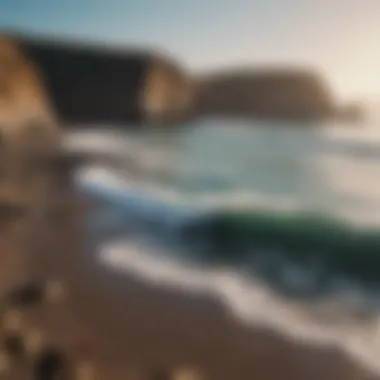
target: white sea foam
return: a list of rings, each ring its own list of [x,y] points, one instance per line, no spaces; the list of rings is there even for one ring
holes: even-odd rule
[[[332,300],[330,304],[319,305],[311,304],[302,304],[283,299],[272,292],[266,286],[231,269],[219,269],[207,270],[173,260],[165,260],[165,253],[157,252],[156,248],[149,247],[145,242],[129,240],[118,241],[100,248],[100,257],[103,262],[118,271],[136,274],[142,279],[158,286],[169,287],[174,287],[190,293],[207,293],[217,298],[230,310],[231,314],[243,323],[251,323],[274,328],[298,341],[302,341],[311,344],[326,346],[339,346],[350,355],[375,371],[380,373],[380,364],[378,360],[378,353],[380,349],[380,319],[376,318],[363,322],[342,311],[342,304],[337,305]],[[345,309],[351,309],[356,305],[350,300]]]
[[[343,132],[334,132],[334,128],[324,130],[320,133],[312,132],[310,136],[306,133],[279,131],[253,131],[253,137],[235,136],[232,131],[225,128],[221,137],[212,130],[201,135],[189,134],[180,144],[180,148],[191,153],[177,153],[170,157],[171,153],[166,151],[167,144],[158,144],[144,137],[112,131],[107,133],[100,130],[75,133],[69,136],[67,145],[70,149],[112,153],[126,162],[123,174],[106,168],[88,171],[85,179],[101,183],[114,184],[120,188],[126,186],[161,199],[169,203],[190,203],[202,208],[265,209],[281,209],[286,211],[311,209],[329,215],[343,217],[357,223],[367,225],[380,225],[380,199],[377,189],[379,184],[378,175],[380,163],[370,157],[359,159],[349,155],[343,155],[330,149],[326,154],[326,145],[334,141],[333,146],[339,147],[339,143],[345,141]],[[180,178],[189,175],[197,181],[213,176],[216,172],[232,186],[223,190],[205,189],[201,191],[192,191],[185,188],[177,189],[174,182],[166,182],[165,169],[169,172],[181,171]],[[368,135],[356,131],[355,136]],[[237,153],[229,152],[235,146]],[[208,144],[211,139],[216,140],[214,144]],[[364,143],[359,139],[355,140],[360,145]],[[127,174],[133,165],[136,169]],[[219,143],[222,148],[215,148]],[[346,134],[355,133],[349,130]]]
[[[246,277],[235,268],[222,268],[206,269],[190,265],[168,256],[163,252],[158,252],[158,248],[148,246],[146,242],[129,239],[117,240],[101,248],[100,259],[118,271],[132,272],[142,279],[153,283],[158,286],[172,286],[188,292],[208,293],[216,297],[243,323],[251,323],[267,325],[278,329],[296,339],[320,345],[336,345],[380,374],[380,363],[377,357],[380,350],[380,319],[374,317],[364,321],[355,317],[353,311],[361,308],[361,298],[352,296],[346,300],[340,299],[339,303],[331,299],[329,304],[306,304],[282,299],[263,284],[251,278]],[[141,213],[146,212],[164,220],[163,215],[177,216],[181,208],[181,217],[195,208],[210,209],[223,207],[265,209],[271,208],[289,210],[303,209],[308,206],[322,206],[324,202],[311,204],[294,197],[265,194],[261,191],[238,189],[224,193],[214,194],[184,194],[168,188],[165,184],[123,176],[109,168],[91,167],[78,173],[78,180],[81,185],[103,197],[111,199],[125,206],[136,205],[141,208]],[[304,157],[301,153],[299,159],[294,161],[294,168],[298,170],[297,162],[305,163],[307,175],[317,176],[318,181],[326,181],[341,198],[348,186],[360,201],[366,200],[366,181],[374,176],[377,166],[361,168],[360,186],[349,186],[349,171],[352,166],[344,163],[335,164],[326,157],[312,156],[313,164],[308,168],[310,156]],[[97,133],[96,136],[87,133],[80,136],[75,136],[67,143],[71,148],[104,151],[111,151],[116,154],[126,154],[125,151],[141,156],[141,142],[133,138],[123,139],[118,136],[110,135],[106,139],[103,133]],[[361,201],[356,205],[339,204],[326,200],[324,209],[320,207],[321,211],[361,220],[379,219],[380,212],[376,204],[376,192],[372,192],[368,211]],[[324,132],[326,139],[338,139],[339,135],[335,130],[330,133]],[[146,161],[155,160],[152,156],[145,156]],[[318,169],[315,173],[311,171],[314,167]],[[340,183],[339,172],[342,174]]]
[[[267,287],[259,282],[244,276],[236,270],[226,268],[220,269],[207,270],[177,261],[163,252],[158,252],[158,248],[150,247],[143,241],[131,241],[129,237],[126,241],[116,241],[101,248],[101,261],[119,271],[132,272],[143,280],[151,282],[159,286],[171,286],[186,292],[207,293],[214,296],[224,303],[235,317],[245,323],[263,324],[277,329],[289,335],[295,339],[318,345],[336,345],[341,347],[354,357],[359,359],[368,366],[380,372],[380,366],[376,356],[380,349],[379,328],[380,319],[362,322],[351,315],[356,305],[356,298],[349,298],[342,313],[342,301],[336,305],[332,300],[329,305],[299,304],[283,299],[275,294]],[[109,171],[93,170],[92,185],[99,184],[100,177],[106,182],[96,190],[106,198],[107,193],[111,188],[115,190],[121,185],[124,191],[123,200],[130,199],[133,195],[132,187],[127,188],[125,182]],[[148,210],[150,218],[156,212],[159,219],[166,213],[176,213],[177,207],[172,209],[166,205],[160,208],[156,202],[156,206],[148,205]],[[91,186],[88,173],[87,182],[85,173],[82,179],[86,185]],[[139,198],[143,203],[144,197],[139,192]],[[112,198],[115,193],[108,193]]]

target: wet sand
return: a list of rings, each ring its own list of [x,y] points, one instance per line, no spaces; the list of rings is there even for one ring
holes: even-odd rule
[[[189,366],[196,369],[202,374],[204,379],[225,380],[238,379],[242,380],[263,379],[339,379],[376,379],[333,347],[321,349],[306,346],[290,340],[283,335],[263,328],[242,325],[218,302],[207,296],[191,295],[180,290],[157,287],[143,282],[134,276],[118,273],[100,263],[95,252],[98,246],[87,241],[87,254],[78,255],[68,268],[72,273],[66,277],[71,279],[71,287],[75,292],[72,297],[77,313],[84,322],[93,347],[97,347],[102,358],[115,363],[123,361],[144,374],[144,379],[155,379],[155,373],[163,373],[170,374],[175,369]],[[69,268],[76,261],[74,267]]]
[[[9,264],[0,268],[9,278],[18,279],[18,272],[37,282],[46,279],[59,280],[65,289],[66,296],[55,302],[42,301],[30,307],[23,307],[7,310],[3,297],[1,320],[3,327],[0,335],[4,342],[11,331],[3,325],[10,312],[19,312],[19,323],[12,327],[11,332],[26,347],[22,359],[16,358],[10,375],[3,379],[57,379],[42,374],[38,369],[45,362],[48,354],[56,350],[67,363],[70,375],[62,379],[95,380],[150,380],[181,379],[173,374],[183,368],[192,368],[202,375],[201,379],[219,380],[288,379],[333,380],[376,379],[360,366],[351,362],[336,349],[317,349],[293,342],[283,335],[257,327],[242,326],[216,301],[206,296],[192,296],[179,290],[154,287],[140,281],[132,275],[119,274],[99,262],[96,252],[99,247],[95,237],[84,233],[83,207],[79,207],[82,201],[70,183],[69,177],[61,176],[43,197],[39,197],[33,212],[24,218],[24,232],[28,240],[23,243],[3,230],[3,240],[20,246],[18,263],[24,259],[25,263],[13,267]],[[0,285],[8,292],[18,285],[23,279]],[[3,258],[8,257],[12,262],[14,256],[7,251]],[[182,379],[196,380],[195,376]]]

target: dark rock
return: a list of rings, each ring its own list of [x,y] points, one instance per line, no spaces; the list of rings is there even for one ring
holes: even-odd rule
[[[29,282],[13,290],[9,296],[9,302],[14,306],[22,307],[33,306],[42,302],[44,295],[44,283],[38,282]]]
[[[65,380],[70,378],[68,375],[68,361],[64,353],[54,349],[46,349],[37,359],[34,368],[33,379],[38,380]]]
[[[338,110],[338,119],[349,122],[359,122],[364,120],[365,118],[365,113],[364,106],[358,103],[351,103],[347,105]]]
[[[153,51],[134,48],[111,48],[105,45],[68,41],[23,35],[15,33],[8,33],[6,38],[19,49],[19,53],[34,65],[42,75],[50,100],[56,111],[60,120],[67,124],[112,123],[134,125],[143,123],[156,124],[179,121],[185,117],[191,96],[191,84],[185,73],[176,62]]]
[[[312,121],[333,117],[335,106],[332,95],[327,85],[319,75],[310,70],[288,70],[284,69],[268,70],[257,70],[244,71],[238,70],[209,75],[199,79],[197,95],[197,114],[204,116],[215,116],[249,118]]]
[[[15,334],[10,334],[4,338],[4,348],[7,353],[13,358],[16,359],[20,359],[24,358],[25,354],[25,348],[23,340],[19,335]]]

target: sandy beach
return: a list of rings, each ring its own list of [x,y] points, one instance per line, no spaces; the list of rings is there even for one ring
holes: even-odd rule
[[[204,379],[227,380],[276,379],[281,378],[292,379],[372,379],[376,378],[335,349],[310,347],[292,341],[281,334],[257,327],[242,326],[221,304],[206,296],[194,296],[180,290],[157,287],[143,282],[136,277],[117,273],[101,264],[95,253],[96,248],[87,242],[87,254],[71,255],[72,260],[65,260],[59,264],[60,271],[66,270],[65,276],[69,282],[71,291],[70,301],[75,312],[75,317],[85,329],[88,342],[99,364],[98,379],[107,379],[111,370],[114,379],[123,378],[130,368],[134,375],[130,378],[155,379],[174,379],[173,374],[182,368],[194,368]]]
[[[373,378],[334,349],[317,349],[297,344],[276,333],[258,328],[244,327],[235,320],[219,304],[208,298],[192,297],[178,291],[157,289],[146,285],[131,277],[121,276],[99,267],[90,258],[86,266],[93,276],[87,277],[86,285],[81,287],[82,298],[79,303],[82,315],[92,315],[87,320],[91,332],[98,342],[108,342],[103,348],[114,360],[118,357],[136,365],[144,370],[153,373],[147,378],[152,378],[155,371],[169,373],[174,369],[188,366],[198,369],[205,379],[225,380],[232,379],[275,379],[279,378],[294,379],[368,379]]]
[[[181,379],[202,379],[218,380],[287,379],[295,380],[312,379],[340,380],[376,378],[334,348],[317,349],[291,341],[284,335],[253,326],[243,326],[219,303],[207,296],[194,296],[177,289],[162,288],[147,284],[132,276],[118,273],[103,265],[98,258],[99,242],[92,236],[84,233],[83,208],[77,206],[82,203],[68,180],[56,173],[59,185],[50,189],[51,199],[39,199],[39,209],[27,216],[24,231],[29,240],[13,252],[20,252],[19,258],[26,260],[21,267],[26,269],[27,278],[37,281],[59,280],[66,294],[57,301],[37,302],[32,307],[6,305],[3,297],[2,329],[3,349],[10,338],[17,340],[22,347],[12,359],[12,370],[6,379],[29,379],[32,372],[34,379],[59,379],[50,369],[53,361],[69,374],[63,379],[93,380],[124,379],[136,380]],[[9,278],[17,278],[20,266],[5,265]],[[17,236],[4,235],[4,241],[20,245]],[[12,281],[6,285],[6,293],[18,286],[18,282]],[[8,254],[3,257],[14,261],[16,256]],[[188,367],[193,373],[185,377]],[[15,276],[10,276],[13,269]]]

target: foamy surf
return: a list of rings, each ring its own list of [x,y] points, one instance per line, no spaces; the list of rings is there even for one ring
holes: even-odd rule
[[[336,204],[332,210],[330,205],[321,206],[317,204],[303,202],[291,197],[281,196],[274,197],[257,192],[244,190],[214,194],[195,194],[179,192],[163,184],[147,181],[142,181],[121,171],[109,167],[89,166],[78,171],[76,179],[79,186],[102,197],[109,198],[118,194],[118,199],[124,197],[125,203],[132,197],[136,199],[140,197],[142,201],[147,201],[151,204],[165,204],[169,209],[176,206],[203,212],[211,212],[216,210],[286,212],[295,212],[300,211],[317,213],[327,217],[343,219],[358,227],[380,227],[380,213],[376,212],[370,202],[367,207],[363,207],[363,203],[356,204],[353,200],[349,205],[340,206]]]
[[[172,254],[169,247],[161,248],[129,235],[128,239],[114,240],[101,248],[101,261],[119,271],[130,272],[155,285],[179,288],[187,292],[207,293],[221,300],[236,318],[243,323],[263,324],[279,330],[295,339],[306,341],[310,344],[340,347],[367,366],[380,373],[377,357],[380,348],[378,307],[377,294],[372,294],[346,278],[336,277],[335,290],[328,298],[301,301],[280,296],[265,281],[244,272],[243,268],[232,265],[223,265],[203,266],[195,261],[182,260],[181,255]],[[349,172],[358,165],[348,165],[342,154],[350,155],[351,145],[332,153],[341,142],[336,134],[323,131],[321,135],[334,144],[323,144],[318,155],[311,149],[314,153],[309,156],[305,132],[300,140],[303,149],[296,158],[288,156],[297,144],[293,141],[285,141],[285,155],[280,152],[281,144],[276,147],[274,156],[267,153],[273,151],[260,141],[255,141],[258,152],[250,158],[252,162],[269,163],[273,175],[285,174],[284,169],[299,170],[302,176],[306,167],[306,176],[316,177],[316,184],[325,181],[341,200],[347,189],[353,191],[346,196],[350,198],[345,204],[332,201],[306,202],[300,197],[275,194],[271,195],[259,190],[240,188],[216,193],[212,191],[196,193],[177,190],[163,181],[152,180],[147,176],[136,176],[108,167],[88,167],[78,172],[77,182],[82,190],[119,209],[123,213],[152,221],[169,232],[193,217],[219,210],[231,211],[274,212],[318,211],[326,217],[339,217],[361,227],[379,226],[379,216],[376,191],[367,197],[368,180],[372,178],[377,164],[371,160],[373,166],[368,166],[366,161],[361,161],[358,175],[362,175],[356,185]],[[146,147],[142,149],[141,141],[132,137],[123,137],[112,134],[106,139],[102,133],[92,140],[91,135],[87,133],[74,143],[70,143],[73,149],[109,152],[130,158],[136,162],[140,172],[149,171],[158,162],[157,156]],[[274,254],[276,265],[281,267],[281,275],[298,287],[308,286],[313,269],[301,271],[289,262],[278,260]],[[364,160],[370,160],[374,153],[363,151],[361,141],[359,151],[355,148],[354,156]],[[275,247],[268,246],[257,253],[258,261],[271,255]],[[230,176],[227,180],[234,181],[232,166],[220,174]],[[267,130],[264,143],[270,142],[275,133]],[[234,131],[227,130],[226,141],[234,137]],[[209,139],[203,139],[206,152]],[[369,250],[375,251],[377,247],[369,245]],[[193,163],[190,169],[195,170],[198,166]],[[277,167],[277,161],[287,165]],[[281,131],[281,135],[289,139],[285,132]],[[352,137],[354,148],[357,141]],[[238,143],[244,143],[240,136]]]
[[[118,158],[118,170],[114,167],[92,167],[81,173],[80,177],[93,187],[100,183],[125,192],[142,192],[153,199],[158,199],[170,204],[189,204],[193,207],[206,210],[221,209],[261,210],[266,209],[270,211],[280,210],[287,211],[308,210],[348,220],[356,225],[369,227],[380,226],[380,198],[377,191],[378,185],[376,161],[356,161],[351,157],[343,158],[337,154],[333,155],[325,153],[324,146],[332,142],[338,147],[345,140],[340,135],[337,141],[324,130],[320,133],[326,140],[321,143],[320,152],[309,157],[300,151],[298,158],[280,154],[278,148],[272,153],[267,151],[260,153],[263,148],[258,143],[254,146],[255,154],[251,157],[253,162],[262,162],[265,170],[272,170],[269,164],[276,161],[283,162],[291,158],[290,163],[292,169],[300,170],[302,175],[306,168],[305,176],[310,179],[319,178],[318,185],[325,182],[320,190],[327,193],[323,197],[304,197],[299,194],[276,193],[266,192],[253,184],[251,188],[228,188],[223,191],[204,190],[200,192],[188,191],[184,187],[177,188],[176,181],[171,181],[170,171],[167,167],[172,160],[182,162],[178,156],[171,157],[161,145],[152,144],[150,140],[135,134],[111,130],[107,132],[100,129],[69,134],[65,143],[69,150],[97,153],[105,153]],[[182,173],[206,170],[196,161],[190,164],[187,158],[181,167]],[[228,159],[221,174],[228,176]],[[292,152],[297,145],[293,141],[290,146],[284,149]],[[290,138],[284,131],[279,131],[281,138]],[[299,163],[303,162],[311,167],[298,168]],[[270,136],[276,137],[273,131],[265,131]],[[228,136],[233,135],[231,130],[225,128]],[[212,169],[204,175],[212,175]],[[234,165],[230,171],[237,171]],[[234,175],[228,180],[234,182]],[[286,147],[289,143],[285,142],[282,144]],[[281,176],[285,168],[281,168]],[[306,142],[300,141],[301,146]],[[357,144],[362,145],[356,141],[353,145]],[[312,158],[312,163],[308,163]],[[277,175],[275,171],[272,175]]]
[[[205,270],[199,267],[186,265],[177,260],[165,260],[165,253],[159,253],[144,242],[127,240],[119,241],[100,247],[100,258],[104,264],[110,266],[117,271],[137,275],[142,279],[157,286],[172,287],[188,292],[209,294],[218,299],[228,308],[233,316],[242,322],[274,328],[284,334],[299,341],[326,347],[336,346],[341,348],[355,359],[380,374],[380,364],[378,360],[378,353],[380,349],[380,321],[377,316],[364,321],[351,312],[355,309],[355,300],[351,299],[344,305],[336,300],[339,306],[332,300],[322,304],[314,304],[300,303],[279,297],[263,284],[251,278],[246,277],[230,268],[215,268],[211,270]]]
[[[267,285],[259,280],[243,274],[237,269],[229,267],[204,268],[181,261],[178,256],[174,256],[149,245],[146,241],[133,241],[129,236],[128,240],[113,242],[101,249],[101,261],[118,271],[130,272],[144,280],[153,283],[157,286],[167,286],[181,289],[185,292],[207,293],[217,298],[243,323],[261,324],[277,329],[295,339],[323,346],[339,346],[351,355],[373,369],[380,372],[380,366],[377,359],[377,353],[380,348],[379,333],[379,319],[375,313],[366,315],[374,299],[367,298],[348,284],[341,285],[344,292],[320,301],[300,302],[279,296]],[[149,218],[156,214],[158,220],[166,221],[171,218],[163,215],[170,213],[172,220],[183,221],[185,217],[192,209],[190,203],[178,198],[173,199],[164,192],[166,201],[159,203],[157,191],[145,193],[124,179],[118,178],[115,173],[97,168],[92,172],[82,172],[82,184],[93,190],[97,189],[99,195],[105,199],[112,199],[121,206],[131,204],[131,198],[137,194],[141,204],[140,214],[144,208]],[[184,214],[179,213],[179,205],[186,206]],[[294,273],[289,275],[295,279]]]

